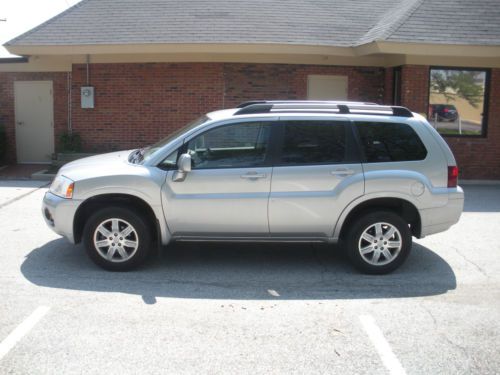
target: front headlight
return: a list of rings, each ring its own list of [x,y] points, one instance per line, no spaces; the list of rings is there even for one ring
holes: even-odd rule
[[[73,197],[74,181],[68,178],[61,175],[56,177],[50,187],[50,192],[60,197],[70,199]]]

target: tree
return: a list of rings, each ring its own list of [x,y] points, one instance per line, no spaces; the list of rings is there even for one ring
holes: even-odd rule
[[[431,73],[430,91],[434,93],[442,94],[448,102],[457,98],[457,97],[462,98],[471,104],[474,108],[478,108],[479,104],[483,102],[484,85],[480,82],[484,82],[483,72],[475,71],[456,71],[436,70]]]

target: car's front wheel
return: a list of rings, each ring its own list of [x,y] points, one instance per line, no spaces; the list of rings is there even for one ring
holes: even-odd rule
[[[363,272],[371,274],[385,274],[393,271],[403,264],[410,252],[412,245],[412,237],[410,229],[406,221],[394,212],[386,211],[375,211],[362,216],[353,223],[347,235],[346,241],[348,254],[354,266]]]
[[[124,207],[117,206],[104,208],[96,212],[88,219],[84,228],[83,238],[85,247],[89,256],[96,264],[105,269],[113,271],[126,271],[135,268],[141,264],[147,256],[150,250],[152,236],[147,224],[142,216],[134,211]]]

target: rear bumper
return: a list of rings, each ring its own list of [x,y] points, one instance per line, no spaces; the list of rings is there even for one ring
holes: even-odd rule
[[[448,194],[448,203],[444,206],[420,210],[421,222],[421,238],[433,234],[445,231],[446,230],[458,222],[463,211],[464,203],[464,195],[463,190],[459,187],[456,188]]]
[[[75,243],[73,232],[73,228],[74,216],[81,201],[62,198],[51,193],[47,192],[44,197],[42,205],[42,215],[44,218],[46,223],[54,232],[67,238],[71,243]]]

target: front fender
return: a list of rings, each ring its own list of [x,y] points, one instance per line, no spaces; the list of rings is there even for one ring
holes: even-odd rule
[[[160,228],[162,244],[166,244],[170,241],[171,235],[166,225],[164,218],[160,192],[162,184],[165,178],[165,172],[163,171],[145,176],[129,175],[120,175],[77,181],[75,185],[75,197],[82,202],[94,197],[111,194],[114,195],[129,195],[140,199],[146,203],[152,209]]]

